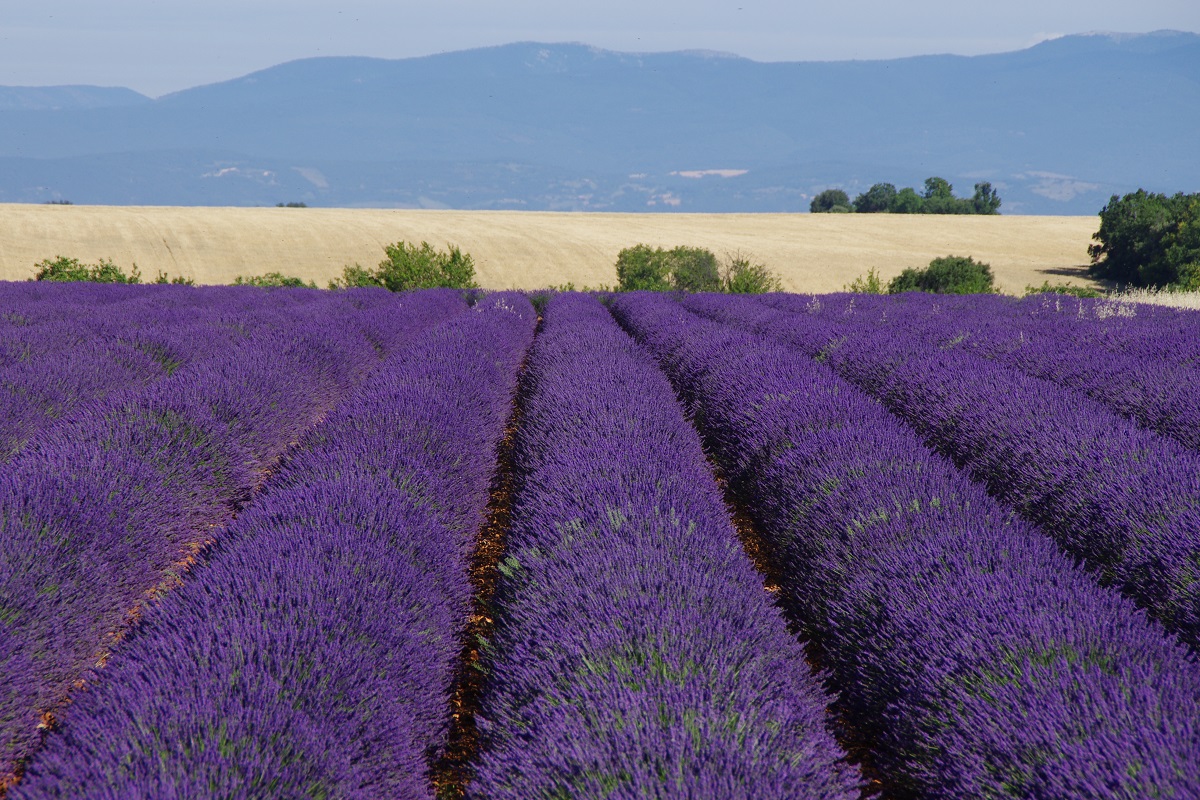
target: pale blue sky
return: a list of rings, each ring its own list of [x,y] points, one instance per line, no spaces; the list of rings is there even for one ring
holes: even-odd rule
[[[578,41],[610,49],[636,51],[691,49],[721,50],[764,61],[871,59],[934,53],[975,54],[1019,49],[1057,35],[1095,31],[1143,32],[1168,28],[1200,32],[1200,0],[862,0],[840,3],[835,0],[665,0],[517,0],[432,0],[425,2],[302,0],[106,0],[0,0],[0,85],[90,84],[129,87],[153,96],[234,77],[291,59],[323,55],[355,55],[398,58],[518,41]]]

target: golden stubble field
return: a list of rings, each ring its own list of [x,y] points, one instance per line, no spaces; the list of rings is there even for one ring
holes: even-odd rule
[[[33,276],[35,262],[61,255],[92,263],[105,257],[127,270],[136,262],[145,281],[160,272],[191,277],[201,284],[230,283],[236,277],[279,271],[324,285],[350,263],[374,267],[383,256],[383,245],[401,240],[458,245],[474,256],[478,283],[487,288],[537,288],[571,282],[581,287],[616,283],[614,264],[620,248],[638,243],[669,247],[682,244],[706,247],[720,255],[738,251],[768,265],[782,277],[786,291],[833,292],[874,266],[886,281],[906,267],[922,267],[937,255],[969,255],[991,264],[1000,290],[1019,295],[1026,285],[1046,281],[1091,284],[1081,273],[1088,263],[1087,248],[1098,225],[1098,217],[997,216],[993,217],[773,214],[629,214],[363,209],[61,206],[0,204],[0,280],[23,280]]]

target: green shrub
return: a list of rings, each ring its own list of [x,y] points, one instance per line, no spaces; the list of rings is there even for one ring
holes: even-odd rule
[[[160,285],[170,284],[175,285],[181,285],[194,286],[195,282],[194,278],[188,278],[181,276],[172,277],[160,270],[152,283]]]
[[[328,288],[332,289],[375,286],[379,287],[384,286],[373,271],[356,264],[344,266],[341,278],[330,281]]]
[[[1028,284],[1025,288],[1025,296],[1048,293],[1061,294],[1084,298],[1095,298],[1103,296],[1101,292],[1093,288],[1082,286],[1075,286],[1069,283],[1063,284],[1051,284],[1047,279],[1039,288]]]
[[[845,291],[854,293],[875,294],[884,294],[884,288],[879,275],[876,269],[872,267],[868,271],[866,275],[858,277],[848,285],[844,287]]]
[[[269,272],[263,275],[247,277],[237,276],[234,281],[233,286],[253,286],[267,288],[318,288],[314,282],[305,282],[299,278],[285,275],[280,272]]]
[[[428,288],[453,288],[468,289],[479,288],[474,281],[474,263],[471,256],[462,252],[457,246],[449,245],[446,252],[435,250],[428,242],[422,241],[420,247],[401,241],[385,247],[386,258],[381,261],[374,277],[378,284],[394,292]]]
[[[763,265],[753,263],[742,254],[731,254],[719,265],[716,256],[706,248],[678,246],[669,250],[642,244],[620,250],[616,265],[618,284],[615,291],[659,291],[757,293],[781,291],[781,280]]]
[[[722,278],[718,268],[716,256],[708,249],[695,247],[677,246],[666,254],[672,287],[677,290],[687,292],[719,292],[722,287]]]
[[[479,288],[474,281],[474,263],[471,256],[462,252],[457,246],[449,245],[446,252],[437,250],[424,241],[418,246],[402,241],[384,247],[385,257],[374,271],[356,264],[344,266],[341,278],[329,282],[329,289],[376,286],[383,287],[396,292],[427,288],[447,288],[474,289]]]
[[[78,259],[59,256],[53,260],[45,259],[35,265],[36,272],[33,280],[38,281],[65,282],[86,282],[132,284],[140,283],[140,273],[135,263],[128,276],[110,260],[102,259],[96,264],[81,263]]]
[[[727,256],[721,283],[720,290],[729,294],[758,294],[782,291],[782,280],[764,265],[752,262],[749,258],[739,253]]]
[[[971,257],[948,256],[933,259],[924,270],[906,269],[888,284],[888,292],[893,294],[909,291],[918,291],[949,294],[964,294],[987,293],[994,291],[993,276],[988,264],[976,261]]]
[[[618,291],[648,290],[653,291],[715,292],[721,290],[722,280],[716,257],[711,251],[705,248],[677,246],[669,250],[642,244],[620,250],[616,265],[618,280]]]
[[[616,266],[618,285],[618,291],[667,291],[671,289],[669,269],[666,259],[666,252],[661,248],[653,248],[644,244],[638,244],[632,247],[622,249],[618,255]]]
[[[1175,291],[1188,292],[1195,292],[1200,291],[1200,256],[1194,260],[1181,266],[1178,273],[1179,280],[1175,283],[1170,285],[1170,288]]]
[[[901,293],[909,291],[922,291],[921,284],[921,280],[925,271],[914,268],[906,268],[897,276],[890,281],[887,288],[888,293],[893,294]]]

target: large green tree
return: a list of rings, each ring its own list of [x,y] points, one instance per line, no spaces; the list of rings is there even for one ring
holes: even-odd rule
[[[1200,195],[1191,195],[1177,225],[1164,239],[1164,260],[1173,285],[1178,288],[1190,291],[1200,291]]]
[[[1100,226],[1088,251],[1092,261],[1090,274],[1094,277],[1137,286],[1166,286],[1184,283],[1191,271],[1189,267],[1197,245],[1195,229],[1200,195],[1187,195],[1180,193],[1170,196],[1139,189],[1122,197],[1113,195],[1100,212]]]

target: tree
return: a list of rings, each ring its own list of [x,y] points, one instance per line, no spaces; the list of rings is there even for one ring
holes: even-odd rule
[[[914,214],[923,213],[925,201],[912,187],[905,187],[899,191],[893,199],[889,207],[889,212],[899,214]]]
[[[889,211],[892,203],[897,195],[896,187],[890,183],[876,183],[865,192],[858,195],[853,204],[854,210],[859,213],[883,213]]]
[[[940,177],[934,176],[924,180],[924,190],[923,197],[926,199],[949,198],[953,197],[953,189],[952,184]]]
[[[1001,200],[997,192],[988,181],[974,184],[974,195],[970,202],[973,209],[973,213],[983,215],[992,215],[999,214],[998,210],[1001,204]]]
[[[1177,230],[1185,221],[1197,195],[1178,194],[1171,196],[1139,190],[1121,197],[1114,194],[1100,212],[1100,226],[1093,238],[1097,243],[1089,246],[1088,252],[1093,262],[1088,273],[1094,277],[1137,286],[1161,286],[1173,284],[1178,280],[1177,270],[1186,247],[1186,232],[1180,240]],[[1170,261],[1166,261],[1169,236],[1172,244],[1182,247]]]
[[[827,189],[815,196],[810,204],[810,213],[827,213],[840,211],[844,212],[852,209],[851,202],[845,191],[840,189]]]
[[[923,201],[921,213],[932,214],[950,214],[961,213],[963,209],[962,205],[953,195],[953,187],[949,182],[942,178],[936,176],[925,179]]]
[[[964,294],[987,293],[994,291],[993,276],[988,264],[976,261],[971,257],[948,256],[933,259],[925,269],[919,270],[912,268],[906,269],[889,283],[888,292],[893,294],[909,291],[918,291],[948,294]]]
[[[1163,243],[1163,267],[1160,273],[1154,277],[1171,287],[1188,291],[1200,291],[1200,194],[1193,194],[1180,212],[1177,224],[1165,235]]]
[[[892,183],[876,183],[848,204],[846,194],[842,190],[834,189],[825,190],[816,196],[809,205],[812,213],[854,211],[859,213],[942,214],[997,214],[1001,203],[998,193],[989,181],[976,183],[974,196],[970,198],[958,198],[953,195],[953,185],[942,177],[932,176],[924,181],[923,192],[919,193],[912,188],[906,187],[898,191]]]

